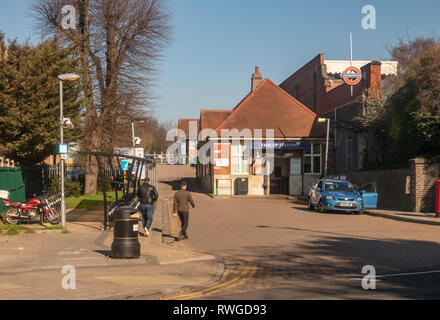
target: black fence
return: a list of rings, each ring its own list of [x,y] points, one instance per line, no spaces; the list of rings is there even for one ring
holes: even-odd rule
[[[31,167],[26,167],[22,168],[23,181],[26,187],[26,199],[30,199],[34,197],[39,196],[47,192],[56,191],[51,189],[51,181],[52,179],[61,177],[61,164],[54,165],[56,166],[43,165]],[[86,166],[81,164],[64,164],[64,177],[74,182],[79,182],[83,190],[85,185],[85,176]],[[104,180],[108,180],[110,181],[123,176],[123,174],[119,169],[107,167],[102,170]],[[150,179],[153,185],[157,185],[156,170],[149,169],[146,174]]]

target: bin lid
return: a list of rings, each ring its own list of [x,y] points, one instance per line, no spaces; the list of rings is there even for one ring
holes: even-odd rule
[[[131,215],[138,212],[138,210],[132,207],[128,206],[124,206],[117,208],[115,211],[115,217],[125,219],[129,219]]]

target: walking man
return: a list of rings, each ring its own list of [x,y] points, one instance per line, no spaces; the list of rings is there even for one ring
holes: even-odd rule
[[[143,225],[145,232],[145,236],[148,237],[150,236],[150,229],[153,221],[154,213],[154,203],[158,200],[159,196],[155,187],[149,183],[151,179],[146,178],[144,182],[137,192],[137,196],[139,197],[140,201],[140,210],[142,214]]]
[[[181,183],[181,190],[175,193],[173,208],[174,216],[178,215],[181,221],[181,231],[179,237],[182,239],[188,239],[187,232],[188,225],[189,221],[189,204],[195,209],[195,205],[192,196],[190,192],[186,190],[187,188],[187,184],[184,180]]]

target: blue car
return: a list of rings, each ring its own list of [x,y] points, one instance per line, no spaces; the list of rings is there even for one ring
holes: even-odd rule
[[[375,190],[374,184],[365,185],[360,191],[357,191],[356,187],[348,181],[342,180],[324,179],[320,179],[313,184],[309,192],[308,208],[312,210],[316,208],[321,212],[332,211],[339,211],[360,213],[365,209],[372,209],[377,207],[378,194]]]

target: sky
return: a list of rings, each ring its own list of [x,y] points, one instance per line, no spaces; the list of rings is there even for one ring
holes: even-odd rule
[[[349,33],[353,32],[353,60],[388,60],[387,47],[395,45],[400,38],[413,38],[419,36],[440,36],[440,24],[437,16],[440,11],[440,0],[401,1],[395,0],[307,0],[169,0],[172,15],[173,39],[156,66],[158,70],[152,90],[154,98],[149,106],[161,121],[170,121],[176,124],[178,118],[199,118],[200,109],[232,109],[250,92],[251,76],[257,65],[264,76],[279,84],[318,54],[324,52],[326,60],[349,60]],[[4,32],[7,38],[22,41],[39,42],[39,37],[32,23],[28,0],[0,0],[0,31]],[[376,8],[376,30],[363,30],[361,23],[363,18],[362,9],[367,4]]]

